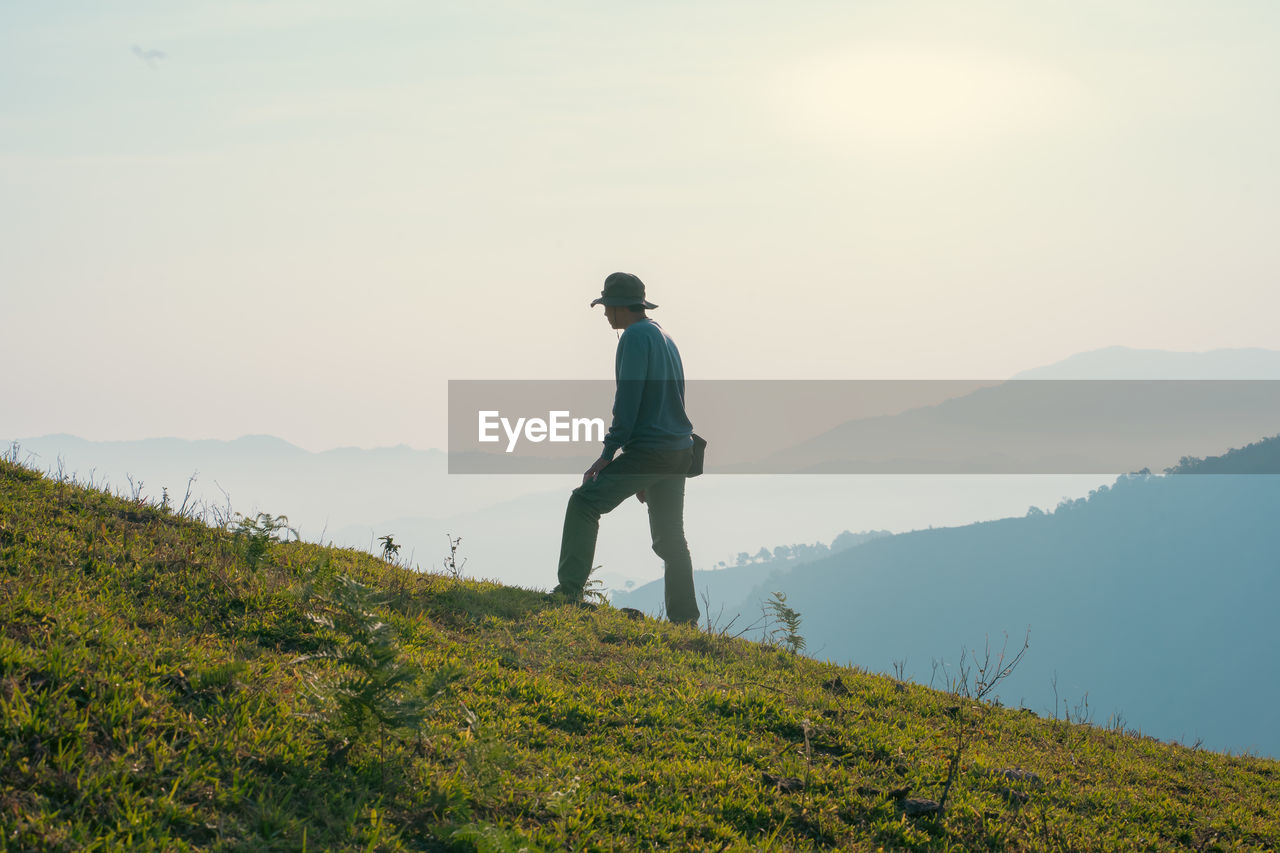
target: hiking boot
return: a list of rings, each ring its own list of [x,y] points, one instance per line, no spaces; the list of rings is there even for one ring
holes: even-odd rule
[[[549,601],[554,604],[569,604],[586,609],[596,609],[597,605],[584,599],[584,593],[582,588],[571,587],[559,584],[547,595]]]
[[[583,593],[582,588],[567,586],[563,584],[558,584],[555,588],[547,594],[549,599],[559,601],[567,602],[582,599]]]

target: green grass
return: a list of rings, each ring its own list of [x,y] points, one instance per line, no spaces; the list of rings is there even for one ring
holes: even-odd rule
[[[528,849],[875,850],[1275,849],[1280,843],[1280,763],[1208,752],[992,707],[962,761],[944,816],[907,817],[901,796],[937,798],[949,764],[957,696],[693,629],[597,610],[549,605],[538,592],[408,571],[359,552],[275,541],[251,554],[241,536],[0,461],[0,850],[511,850]],[[434,697],[421,728],[359,738],[316,716],[310,682],[344,676],[313,656],[328,640],[307,587],[339,574],[370,585],[385,599],[376,615],[394,628],[403,660],[424,674],[461,669],[451,691]],[[822,687],[838,676],[848,693]]]

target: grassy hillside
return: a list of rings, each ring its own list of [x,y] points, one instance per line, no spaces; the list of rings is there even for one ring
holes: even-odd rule
[[[272,540],[266,518],[240,524],[239,534],[0,463],[0,850],[310,850],[729,849],[1268,849],[1280,844],[1280,763],[1208,753],[999,708],[689,628],[629,618],[620,611],[548,605],[539,593],[411,572],[354,552]],[[937,799],[951,768],[955,777],[942,815],[918,801]],[[378,591],[378,605],[345,577]]]

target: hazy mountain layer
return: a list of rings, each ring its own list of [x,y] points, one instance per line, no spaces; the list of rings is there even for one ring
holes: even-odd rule
[[[1015,647],[1030,626],[1032,650],[1001,698],[1046,713],[1082,712],[1084,699],[1099,722],[1117,713],[1149,733],[1224,749],[1280,755],[1280,732],[1274,724],[1280,684],[1274,673],[1280,647],[1273,616],[1280,588],[1280,476],[1151,476],[1134,474],[1049,512],[959,527],[918,531],[878,540],[765,580],[728,610],[754,613],[771,590],[780,588],[803,617],[809,652],[821,658],[858,662],[886,672],[903,660],[911,678],[941,685],[957,665],[961,646],[980,650],[988,636],[998,648],[1006,631]],[[1259,458],[1273,451],[1278,438],[1254,446]]]

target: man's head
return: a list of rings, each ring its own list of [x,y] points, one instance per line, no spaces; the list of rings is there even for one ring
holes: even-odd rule
[[[626,307],[637,306],[641,309],[652,309],[658,306],[645,300],[645,287],[642,281],[636,276],[630,273],[616,272],[606,277],[600,297],[591,302],[591,307],[600,304],[607,306],[621,306]]]
[[[625,329],[633,323],[646,317],[644,310],[658,306],[645,300],[645,288],[643,282],[635,275],[616,271],[607,277],[600,297],[592,301],[591,305],[604,305],[605,316],[612,329]]]

